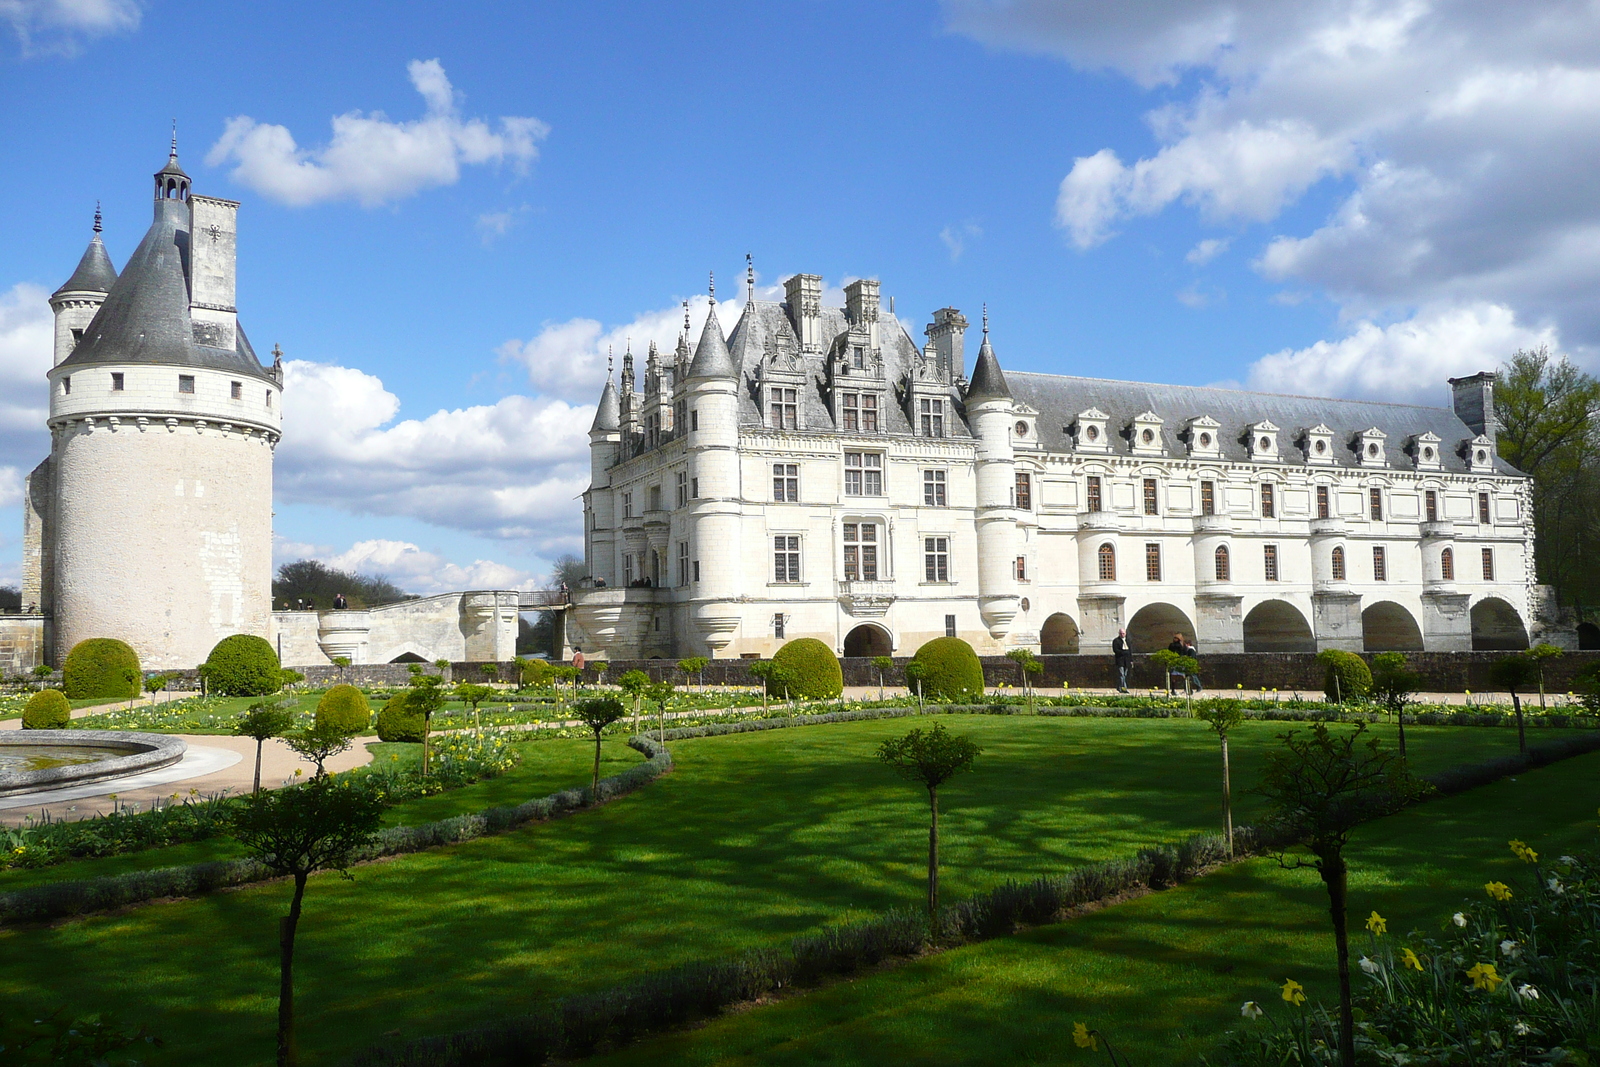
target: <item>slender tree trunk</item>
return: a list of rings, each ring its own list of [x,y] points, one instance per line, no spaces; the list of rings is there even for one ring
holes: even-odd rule
[[[882,670],[879,670],[880,688],[880,702],[883,702],[885,698],[884,685],[884,675]]]
[[[595,756],[594,760],[591,799],[591,805],[598,804],[598,789],[601,755],[601,731],[597,729],[595,733]]]
[[[1546,709],[1546,701],[1545,686],[1542,666],[1539,673],[1538,681],[1540,702],[1540,706],[1542,711]]]
[[[1328,893],[1336,946],[1336,960],[1339,985],[1339,1042],[1341,1061],[1344,1067],[1355,1067],[1354,1028],[1349,963],[1347,900],[1347,868],[1341,854],[1322,858],[1320,872]]]
[[[262,755],[262,750],[264,743],[264,739],[258,738],[255,766],[253,793],[258,794],[260,790]]]
[[[1403,720],[1404,712],[1404,706],[1402,705],[1394,710],[1394,713],[1398,731],[1398,750],[1401,758],[1405,759],[1407,754],[1406,739]]]
[[[431,712],[424,715],[423,766],[422,771],[425,778],[430,774],[430,752],[431,722]]]
[[[298,1058],[294,1037],[294,1004],[293,971],[294,942],[307,879],[307,874],[297,873],[295,877],[295,887],[289,914],[280,919],[280,987],[277,1040],[277,1067],[293,1067]]]
[[[1234,839],[1231,812],[1231,785],[1228,741],[1226,732],[1221,732],[1220,737],[1223,778],[1223,809],[1227,850],[1230,859],[1234,854]]]
[[[1516,717],[1520,753],[1526,753],[1527,749],[1526,745],[1524,716],[1522,706],[1517,692],[1513,689],[1511,693]]]
[[[928,907],[931,938],[937,941],[938,931],[939,862],[938,853],[938,801],[936,788],[929,788],[930,808],[930,820],[928,866]]]

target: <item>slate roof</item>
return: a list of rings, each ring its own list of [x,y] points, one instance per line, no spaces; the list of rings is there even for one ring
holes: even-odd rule
[[[608,376],[594,419],[589,432],[606,432],[620,430],[620,403],[616,389]]]
[[[1013,398],[1036,409],[1040,442],[1049,452],[1073,452],[1071,428],[1080,413],[1095,407],[1107,414],[1113,454],[1132,455],[1126,431],[1133,418],[1150,411],[1164,419],[1160,434],[1168,456],[1187,457],[1188,445],[1178,437],[1192,419],[1206,415],[1221,424],[1217,435],[1225,461],[1250,462],[1246,443],[1248,427],[1267,419],[1282,429],[1279,439],[1280,465],[1308,465],[1300,443],[1306,430],[1321,425],[1332,429],[1335,466],[1361,468],[1352,442],[1361,432],[1375,426],[1387,434],[1385,453],[1387,469],[1415,470],[1411,457],[1405,450],[1411,437],[1430,432],[1440,437],[1441,467],[1447,473],[1468,473],[1468,465],[1458,449],[1477,435],[1448,408],[1250,392],[1209,387],[1154,384],[1014,371],[1007,376]],[[1502,474],[1522,473],[1499,457],[1495,468]]]
[[[967,393],[968,398],[1012,397],[1006,379],[985,332]]]
[[[109,292],[118,276],[100,236],[97,232],[90,242],[71,277],[53,295],[71,292]]]
[[[114,363],[150,363],[204,368],[275,381],[258,360],[241,326],[236,332],[237,342],[232,351],[195,344],[193,336],[188,273],[189,213],[187,202],[176,199],[155,200],[155,221],[108,292],[107,297],[73,352],[62,362],[62,367]]]
[[[737,371],[724,338],[716,312],[716,304],[712,302],[686,378],[735,377]]]

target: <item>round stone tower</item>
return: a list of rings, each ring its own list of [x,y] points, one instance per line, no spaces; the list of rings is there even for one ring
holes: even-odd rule
[[[193,195],[174,146],[166,166],[155,176],[154,223],[85,326],[66,325],[70,349],[49,373],[52,503],[49,517],[56,663],[81,639],[112,636],[132,644],[147,669],[192,668],[203,661],[217,641],[236,632],[268,636],[270,624],[272,461],[281,430],[282,363],[264,369],[238,324],[234,306],[237,203]]]

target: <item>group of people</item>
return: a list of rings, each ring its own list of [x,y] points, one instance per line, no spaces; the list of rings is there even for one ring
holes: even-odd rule
[[[1133,651],[1129,642],[1126,628],[1121,628],[1112,643],[1112,650],[1118,677],[1118,693],[1129,693],[1128,677],[1133,664]],[[1185,679],[1191,692],[1200,692],[1202,688],[1197,666],[1192,670],[1168,674],[1169,695],[1175,695],[1174,679]],[[1169,651],[1196,661],[1198,656],[1196,647],[1180,632],[1175,632],[1173,641],[1167,646]]]
[[[314,600],[302,597],[284,600],[282,610],[289,610],[304,611],[317,610]],[[349,607],[346,595],[340,592],[335,594],[332,603],[333,610],[345,610]]]

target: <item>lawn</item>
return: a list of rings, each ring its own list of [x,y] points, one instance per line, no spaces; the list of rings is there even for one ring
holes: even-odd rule
[[[354,883],[321,875],[309,890],[297,964],[302,1046],[308,1062],[333,1062],[391,1032],[412,1036],[475,1024],[551,996],[609,985],[631,973],[777,941],[800,931],[918,900],[926,800],[873,759],[878,741],[911,725],[902,720],[797,729],[679,742],[676,773],[604,808],[490,838],[359,868]],[[1214,827],[1219,817],[1217,747],[1208,729],[1194,721],[945,717],[938,721],[974,737],[985,749],[975,772],[950,784],[942,795],[946,892],[952,900],[1004,878],[1130,853],[1139,846]],[[0,1001],[19,1005],[116,1011],[146,1019],[168,1041],[159,1063],[263,1063],[270,1060],[275,981],[275,924],[288,898],[284,885],[268,885],[40,928],[0,931]],[[1426,771],[1506,751],[1512,735],[1500,730],[1419,727],[1408,732],[1417,766]],[[1250,783],[1281,724],[1250,723],[1234,733],[1235,782]],[[1152,937],[1122,946],[1167,959],[1179,974],[1209,969],[1182,940],[1164,947]],[[1273,877],[1255,865],[1243,906],[1263,914],[1285,914]],[[584,768],[584,742],[549,740],[549,767]],[[1213,938],[1228,938],[1226,919],[1210,916]],[[464,798],[453,795],[429,800],[447,813]],[[505,778],[472,789],[510,788]],[[1182,901],[1186,889],[1151,899]],[[1514,832],[1537,837],[1525,818]]]

